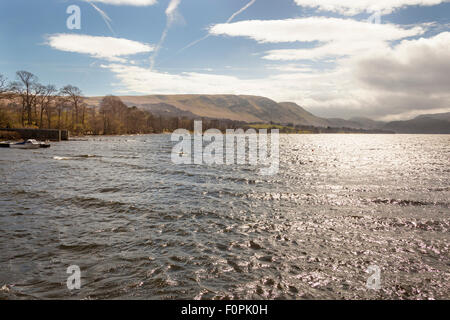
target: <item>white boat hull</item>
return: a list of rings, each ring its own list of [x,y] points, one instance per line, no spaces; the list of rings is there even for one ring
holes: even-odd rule
[[[37,141],[33,139],[30,139],[25,142],[21,143],[10,144],[9,148],[20,149],[37,149],[41,147],[41,144],[37,142]]]
[[[28,144],[21,145],[13,144],[12,144],[8,147],[16,149],[39,149],[40,147],[40,145]]]

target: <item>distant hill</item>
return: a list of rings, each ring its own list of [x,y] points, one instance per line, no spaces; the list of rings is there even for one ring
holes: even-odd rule
[[[386,125],[386,123],[381,121],[375,121],[371,119],[367,118],[359,117],[355,117],[350,119],[351,122],[356,123],[364,128],[369,129],[380,129]]]
[[[256,96],[240,95],[154,95],[150,96],[126,96],[120,97],[127,106],[135,106],[152,111],[156,114],[160,114],[160,107],[164,106],[164,113],[170,109],[171,113],[181,116],[189,115],[193,116],[251,122],[263,122],[288,123],[304,125],[327,126],[327,122],[309,113],[302,108],[292,103],[284,103],[280,104],[270,99]],[[89,105],[98,106],[103,97],[95,97],[86,99]]]
[[[330,122],[326,119],[318,117],[307,111],[303,108],[299,106],[295,103],[289,102],[283,102],[278,104],[280,105],[280,106],[291,111],[291,112],[296,114],[301,117],[300,118],[295,124],[303,125],[308,126],[322,127],[326,127],[330,126]]]
[[[415,118],[416,119],[430,118],[439,120],[443,120],[450,121],[450,112],[446,113],[430,114],[421,115]]]
[[[157,115],[166,116],[170,116],[174,117],[176,116],[181,117],[194,118],[197,116],[191,112],[181,110],[169,104],[163,103],[156,103],[154,104],[145,104],[140,106],[140,107],[149,111],[153,114]]]
[[[277,123],[321,127],[343,127],[359,129],[364,129],[365,125],[357,122],[340,119],[327,119],[318,117],[314,115],[295,103],[289,102],[278,103],[270,99],[264,97],[244,95],[152,95],[150,96],[126,96],[120,97],[127,106],[136,106],[148,110],[157,115],[168,115],[169,108],[171,115],[185,116],[190,117],[201,117],[223,119],[227,119],[252,123],[258,122],[263,123]],[[88,104],[98,106],[102,97],[87,98]]]
[[[156,115],[185,117],[190,118],[202,117],[216,119],[226,119],[251,123],[268,123],[287,124],[327,128],[345,128],[371,130],[380,130],[393,131],[399,133],[450,133],[450,113],[423,115],[407,121],[381,122],[366,118],[356,117],[349,120],[335,118],[327,119],[316,116],[295,103],[289,102],[278,103],[270,99],[264,97],[245,95],[149,95],[145,96],[126,96],[120,97],[127,106],[135,106],[148,110]],[[102,97],[92,97],[85,99],[89,106],[99,106]]]
[[[330,127],[341,128],[343,127],[355,129],[363,129],[367,130],[380,129],[387,123],[375,121],[367,118],[353,118],[349,120],[342,119],[338,118],[322,118],[318,117],[307,111],[303,108],[294,103],[290,102],[283,102],[278,104],[287,108],[291,108],[291,110],[302,117],[302,121],[296,124],[319,127]]]
[[[431,117],[419,117],[412,120],[404,121],[397,121],[391,122],[386,124],[382,129],[387,130],[391,130],[398,133],[405,133],[428,134],[450,134],[450,121],[445,120],[435,119]]]

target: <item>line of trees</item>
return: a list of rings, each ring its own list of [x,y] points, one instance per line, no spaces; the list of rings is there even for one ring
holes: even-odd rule
[[[98,107],[88,106],[81,90],[77,86],[68,85],[59,89],[54,85],[44,85],[40,83],[38,77],[27,71],[17,71],[15,81],[10,81],[4,76],[0,74],[0,128],[30,128],[65,129],[76,135],[90,134],[95,135],[137,134],[171,132],[179,128],[187,129],[192,131],[194,127],[194,119],[185,117],[154,115],[150,112],[136,107],[128,107],[118,96],[105,96]],[[229,128],[238,128],[242,126],[243,122],[227,120],[207,119],[203,118],[203,129],[216,128],[224,131]]]
[[[44,85],[40,83],[38,77],[27,71],[17,71],[15,81],[9,82],[7,78],[0,74],[0,127],[26,127],[43,128],[76,129],[78,125],[84,125],[84,118],[79,117],[80,112],[84,115],[87,106],[83,101],[82,91],[79,88],[69,85],[58,90],[55,85]]]

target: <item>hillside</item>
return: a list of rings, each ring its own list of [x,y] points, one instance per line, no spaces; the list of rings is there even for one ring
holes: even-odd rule
[[[421,115],[415,118],[416,119],[430,118],[439,120],[443,120],[450,121],[450,112],[446,113],[430,114]]]
[[[385,127],[386,123],[381,121],[375,121],[371,119],[367,118],[359,117],[355,117],[350,119],[351,122],[356,123],[364,128],[369,129],[381,129],[384,125]]]
[[[154,95],[150,96],[124,96],[120,98],[129,106],[136,106],[159,114],[161,105],[168,111],[179,116],[194,116],[252,122],[262,122],[289,123],[301,125],[328,126],[327,120],[316,117],[297,105],[292,103],[278,103],[270,99],[262,97],[241,95]],[[85,99],[89,106],[98,106],[103,97],[93,97]]]
[[[126,96],[120,97],[127,106],[135,106],[149,111],[157,115],[193,118],[200,117],[216,119],[226,119],[251,123],[269,123],[288,124],[304,126],[359,129],[370,130],[380,130],[393,131],[399,133],[450,133],[450,113],[445,113],[419,116],[414,119],[406,121],[398,121],[386,123],[365,118],[354,118],[347,120],[336,118],[329,119],[318,117],[314,115],[295,103],[289,102],[278,103],[270,99],[264,97],[245,95],[150,95],[146,96]],[[102,97],[92,97],[85,100],[89,106],[99,106]]]
[[[385,125],[382,129],[387,130],[391,130],[398,133],[402,133],[409,134],[407,133],[426,134],[450,134],[450,121],[442,120],[429,117],[419,117],[414,119],[406,121],[397,121],[391,122]]]
[[[298,122],[297,124],[308,126],[324,127],[328,127],[331,123],[326,119],[318,117],[307,111],[301,107],[294,103],[290,102],[283,102],[278,104],[280,105],[280,106],[289,110],[293,113],[295,113],[301,117]]]
[[[278,103],[270,99],[263,97],[244,95],[153,95],[149,96],[126,96],[120,97],[125,104],[129,106],[136,106],[140,108],[148,110],[157,115],[171,115],[183,117],[199,117],[223,119],[227,119],[239,121],[268,123],[269,122],[307,126],[324,127],[333,127],[366,128],[363,124],[342,119],[325,119],[316,116],[294,103],[290,102],[286,102]],[[102,97],[87,98],[87,103],[92,106],[98,106]]]

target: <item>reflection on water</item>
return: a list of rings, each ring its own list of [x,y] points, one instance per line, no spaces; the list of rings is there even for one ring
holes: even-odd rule
[[[301,135],[281,136],[280,173],[274,177],[259,176],[257,168],[246,166],[175,166],[170,161],[171,144],[169,135],[108,137],[54,144],[51,149],[33,151],[0,149],[0,298],[51,298],[212,299],[231,298],[235,299],[384,298],[449,298],[450,268],[449,254],[450,192],[450,136],[388,135]],[[66,268],[71,265],[79,265],[82,273],[82,289],[77,292],[68,292]],[[381,291],[367,290],[365,284],[369,275],[364,271],[370,264],[381,267]]]

